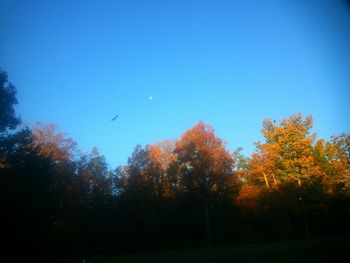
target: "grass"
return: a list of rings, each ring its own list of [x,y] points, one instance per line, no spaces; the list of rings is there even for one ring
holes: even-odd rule
[[[292,263],[315,262],[319,263],[328,262],[350,262],[350,237],[345,238],[334,238],[314,239],[267,243],[263,243],[247,245],[224,246],[205,249],[200,249],[178,250],[158,252],[133,254],[127,255],[103,256],[96,258],[86,259],[85,263],[134,263],[147,262],[151,263],[164,262],[168,263],[183,262],[221,262],[250,263],[261,262],[266,263],[270,262],[277,263]],[[65,261],[61,263],[76,262],[84,262],[80,260]]]

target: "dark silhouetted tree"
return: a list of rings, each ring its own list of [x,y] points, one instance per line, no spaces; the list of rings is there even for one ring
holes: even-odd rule
[[[8,77],[6,72],[0,70],[0,133],[2,133],[8,129],[15,129],[20,122],[20,118],[16,117],[14,106],[17,104],[16,93],[16,88],[9,82],[8,81]]]

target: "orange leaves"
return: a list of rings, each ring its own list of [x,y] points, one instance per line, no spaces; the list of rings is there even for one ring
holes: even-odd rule
[[[224,147],[222,140],[215,136],[214,130],[210,125],[206,125],[202,122],[199,123],[189,130],[184,133],[181,138],[176,144],[175,152],[176,152],[181,160],[190,162],[193,168],[199,165],[205,165],[209,167],[213,171],[222,169],[223,164],[233,166],[233,160],[230,154]]]
[[[164,170],[167,169],[171,161],[174,159],[173,152],[175,146],[175,142],[166,140],[160,143],[154,144],[147,146],[147,151],[148,149],[150,159]]]
[[[188,182],[184,183],[196,188],[206,189],[205,192],[212,191],[217,192],[221,192],[229,186],[226,184],[233,171],[233,167],[234,161],[229,151],[225,149],[224,144],[221,139],[215,136],[214,130],[210,125],[206,125],[202,122],[200,122],[189,130],[184,133],[181,138],[176,144],[174,152],[177,154],[177,158],[186,168],[187,173],[182,178]]]
[[[248,210],[253,212],[257,212],[259,208],[259,204],[258,203],[261,191],[261,188],[255,185],[251,184],[247,184],[243,186],[242,186],[238,195],[236,199],[235,198],[235,203],[243,209]]]
[[[72,158],[76,152],[76,143],[72,139],[68,138],[63,134],[58,132],[58,126],[54,124],[50,124],[46,125],[37,121],[36,126],[33,129],[33,147],[37,148],[40,154],[46,157],[51,158],[55,160],[67,160]]]

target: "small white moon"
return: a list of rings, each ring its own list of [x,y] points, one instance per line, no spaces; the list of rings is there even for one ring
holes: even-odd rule
[[[153,100],[153,96],[149,96],[149,100]]]

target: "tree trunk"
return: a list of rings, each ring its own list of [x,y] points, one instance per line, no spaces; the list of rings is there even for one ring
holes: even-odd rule
[[[208,247],[210,247],[212,243],[211,238],[210,220],[209,216],[209,212],[208,201],[206,197],[203,201],[204,216],[205,222],[205,226],[206,242]]]

